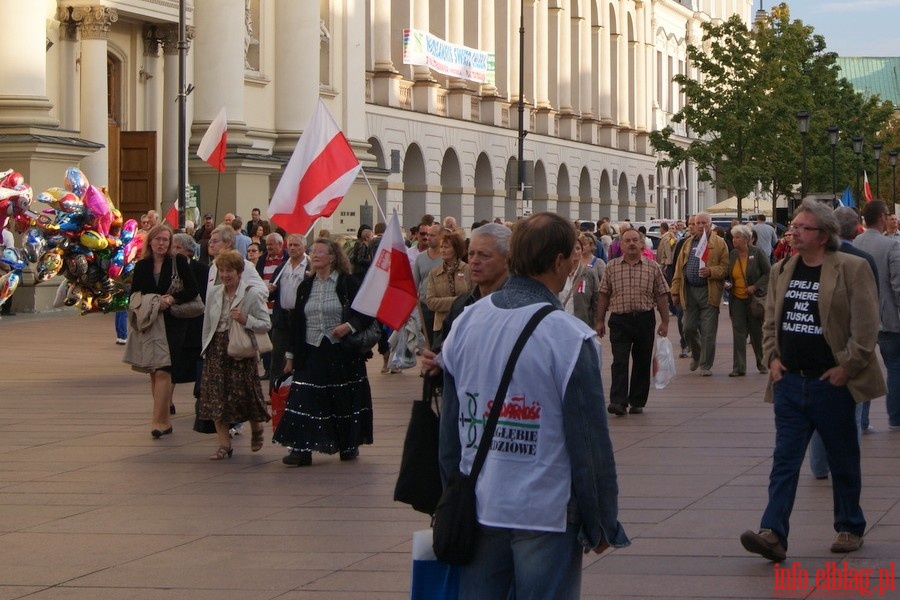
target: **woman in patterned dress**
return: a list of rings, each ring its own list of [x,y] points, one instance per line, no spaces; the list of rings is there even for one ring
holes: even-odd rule
[[[315,241],[309,252],[311,274],[299,285],[295,307],[291,315],[291,333],[286,354],[284,373],[293,372],[293,382],[284,413],[275,432],[274,441],[290,449],[282,463],[294,467],[311,465],[313,451],[328,454],[339,453],[342,462],[358,458],[359,445],[373,443],[372,398],[365,365],[365,354],[341,345],[339,339],[353,332],[362,330],[371,324],[372,318],[353,311],[350,307],[358,290],[359,282],[351,273],[350,263],[340,245],[330,239],[320,238]]]
[[[258,358],[232,359],[227,352],[232,321],[237,321],[252,332],[267,332],[271,325],[264,292],[243,280],[241,276],[245,265],[244,259],[236,250],[224,250],[214,259],[221,283],[212,285],[207,295],[203,329],[203,347],[204,359],[198,417],[215,421],[218,449],[209,459],[222,460],[231,457],[233,452],[229,435],[230,423],[249,422],[252,430],[251,449],[254,453],[262,448],[264,435],[263,423],[269,420],[257,369]]]

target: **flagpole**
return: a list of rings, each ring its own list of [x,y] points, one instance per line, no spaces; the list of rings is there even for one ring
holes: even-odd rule
[[[217,182],[215,198],[214,211],[214,221],[217,225],[218,221],[218,207],[219,199],[220,181],[222,172],[218,170],[217,178]]]
[[[383,222],[387,223],[387,217],[378,201],[377,197],[373,188],[367,176],[364,168],[359,170],[363,175],[371,194],[372,194],[373,200],[378,209],[378,211],[381,215]]]

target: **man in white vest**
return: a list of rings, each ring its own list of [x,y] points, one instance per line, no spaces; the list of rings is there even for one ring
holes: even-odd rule
[[[550,304],[561,310],[558,296],[569,274],[576,233],[572,223],[555,214],[541,212],[516,225],[510,241],[510,278],[504,287],[466,309],[455,322],[442,350],[445,371],[440,441],[440,467],[445,480],[454,470],[469,473],[479,443],[491,443],[476,489],[480,535],[473,562],[461,568],[459,598],[481,600],[571,598],[580,596],[582,555],[590,550],[600,553],[610,546],[623,547],[630,543],[618,519],[616,469],[606,420],[603,386],[599,383],[600,353],[593,329],[559,309],[543,319],[524,347],[514,371],[498,426],[491,442],[480,440],[485,420],[513,346],[525,324],[540,307]]]

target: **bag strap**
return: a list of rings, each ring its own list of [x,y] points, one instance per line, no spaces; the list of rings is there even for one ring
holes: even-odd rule
[[[515,344],[508,360],[490,411],[469,476],[474,482],[478,476],[488,453],[499,417],[517,360],[527,341],[541,320],[556,309],[552,304],[547,304],[536,311],[523,329]]]

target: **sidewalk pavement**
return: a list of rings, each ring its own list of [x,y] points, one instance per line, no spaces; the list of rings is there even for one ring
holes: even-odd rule
[[[343,464],[335,457],[315,455],[312,468],[288,469],[281,464],[282,448],[267,445],[258,454],[249,452],[249,434],[236,438],[234,458],[219,463],[206,460],[216,447],[213,437],[192,432],[194,402],[188,385],[177,386],[174,434],[154,441],[149,434],[150,394],[148,378],[121,364],[122,346],[116,346],[112,315],[26,314],[0,320],[0,338],[5,357],[0,378],[0,600],[157,599],[228,600],[395,599],[408,598],[412,531],[428,528],[430,519],[391,499],[411,402],[421,393],[418,373],[381,374],[378,356],[369,364],[375,411],[375,445],[362,447],[360,460]],[[756,529],[765,504],[774,435],[772,408],[762,402],[765,375],[727,378],[731,365],[731,330],[726,308],[721,316],[714,376],[706,379],[687,371],[688,359],[678,359],[678,377],[665,391],[652,390],[646,413],[610,419],[620,486],[620,518],[633,542],[630,547],[585,557],[583,598],[767,598],[775,596],[773,564],[743,550],[737,538],[744,529]],[[864,548],[850,555],[832,555],[832,498],[830,481],[816,481],[804,466],[793,515],[790,554],[785,565],[807,570],[812,583],[817,569],[845,561],[852,568],[891,569],[900,552],[900,432],[888,432],[883,399],[872,405],[873,433],[863,437],[863,507],[869,524]],[[608,392],[610,354],[605,342],[603,381]]]

